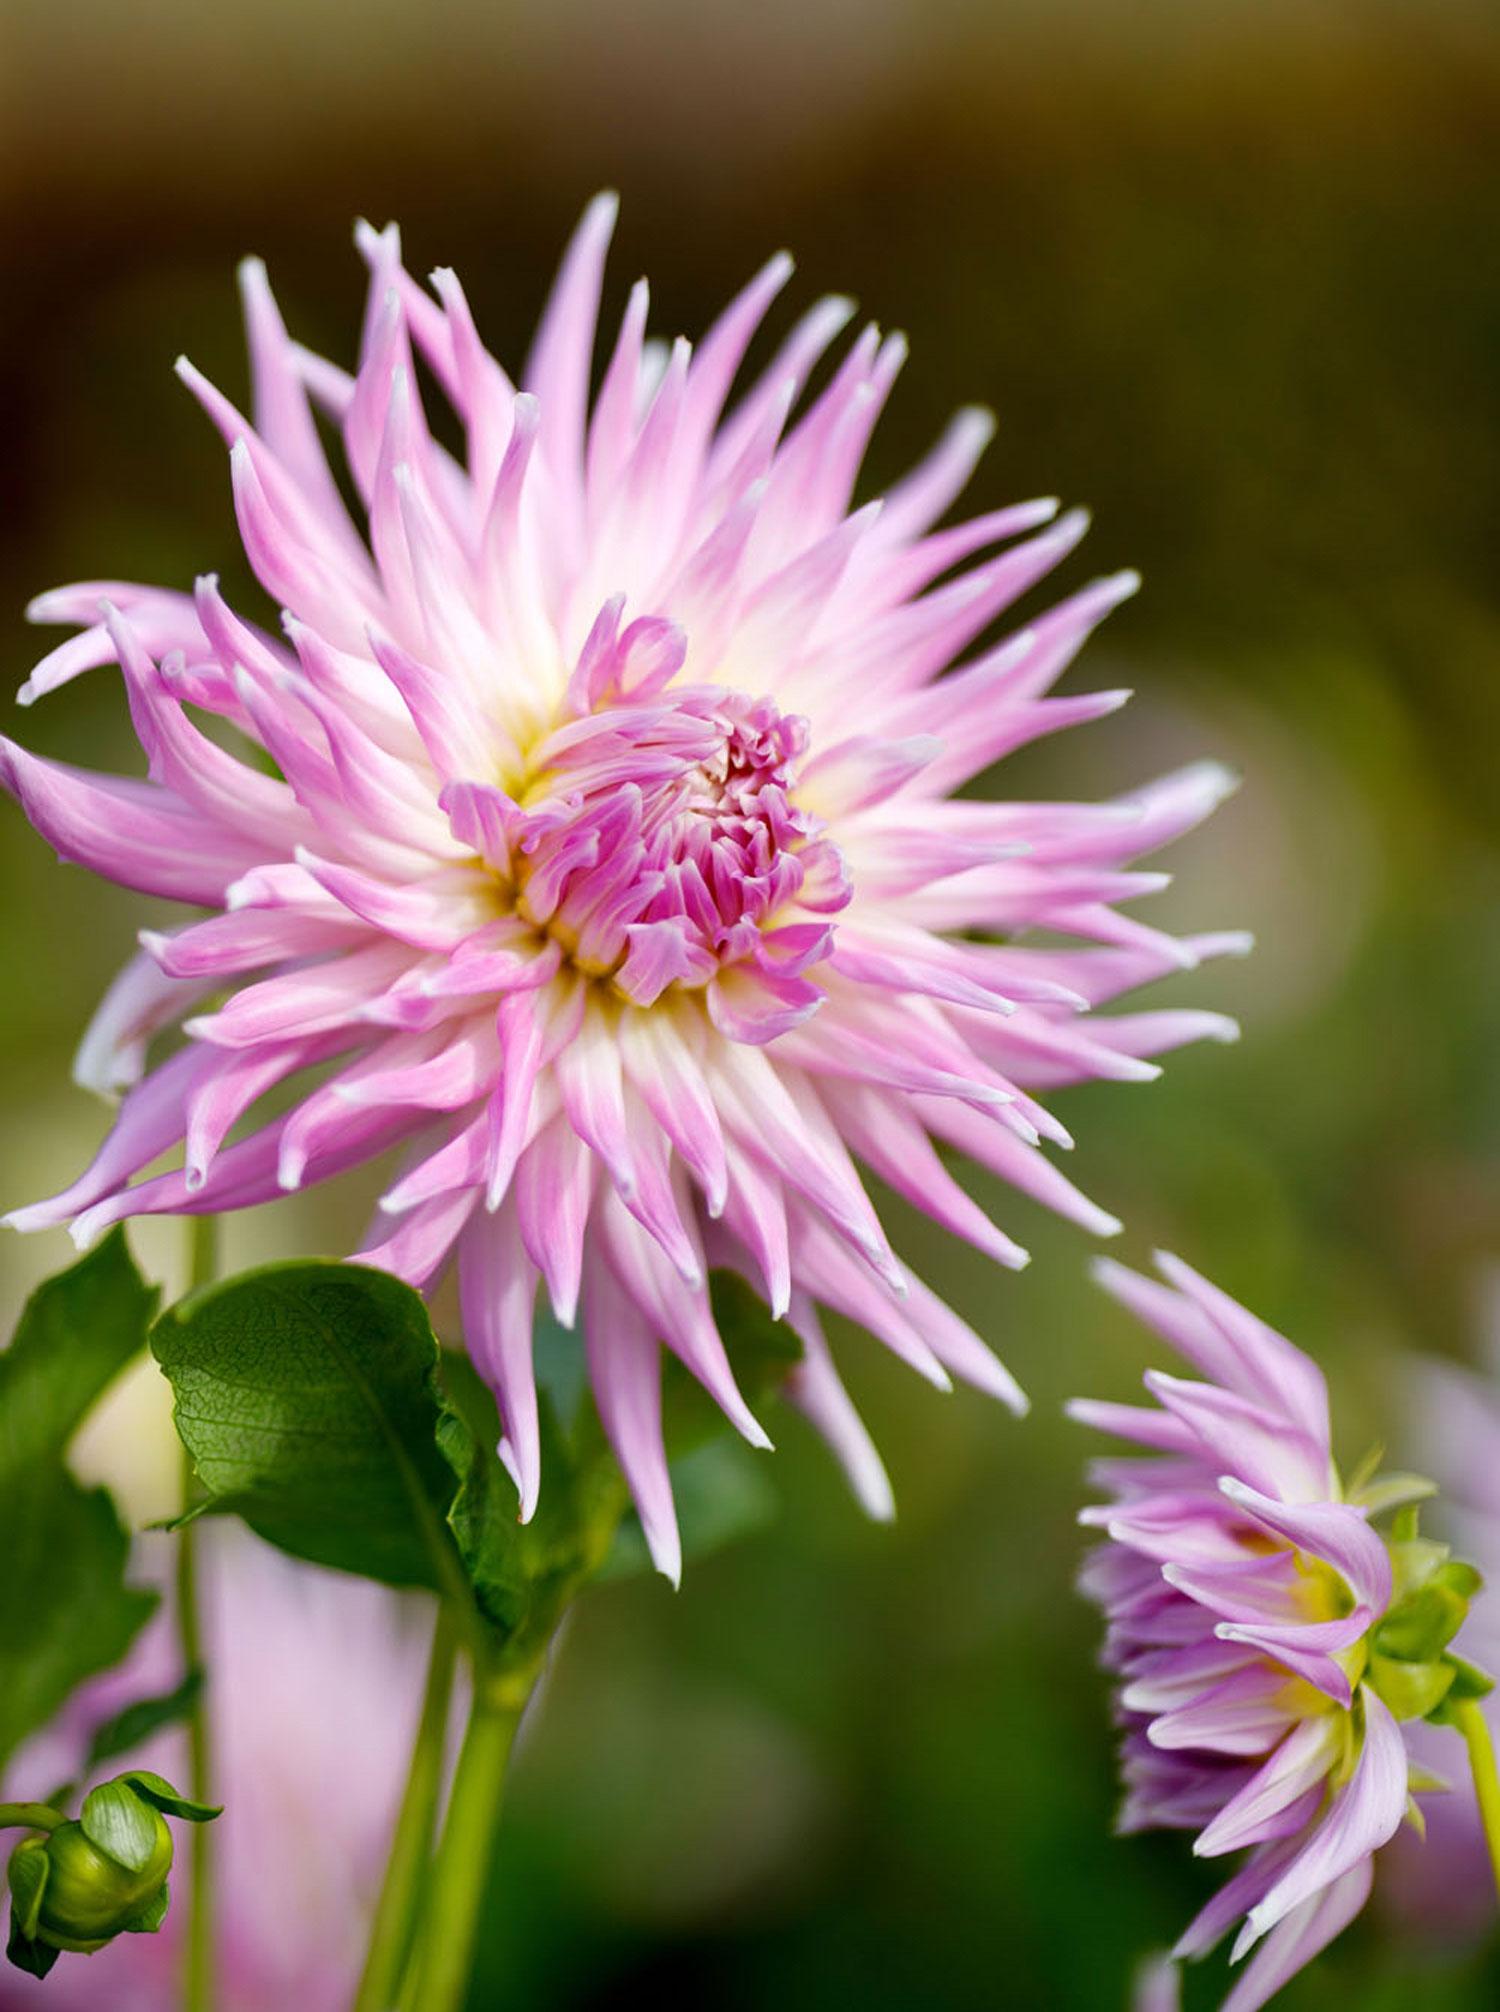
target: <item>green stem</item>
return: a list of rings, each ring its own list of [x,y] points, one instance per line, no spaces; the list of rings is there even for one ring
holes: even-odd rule
[[[215,1910],[212,1833],[209,1825],[194,1825],[190,1840],[191,1894],[183,1973],[183,2012],[209,2012],[213,2002],[213,1975]],[[196,1525],[189,1521],[179,1531],[176,1584],[176,1606],[178,1637],[185,1673],[204,1668],[199,1613]],[[212,1767],[205,1684],[199,1690],[188,1718],[190,1795],[196,1802],[209,1803]],[[206,1215],[188,1218],[189,1291],[195,1291],[211,1282],[217,1269],[218,1242],[216,1218]],[[196,1485],[191,1459],[183,1450],[183,1505],[189,1507]]]
[[[50,1832],[64,1825],[70,1819],[50,1805],[42,1803],[19,1802],[15,1803],[0,1803],[0,1828],[19,1827]]]
[[[1500,1893],[1500,1775],[1488,1725],[1478,1701],[1467,1699],[1451,1707],[1452,1721],[1465,1740],[1482,1824],[1497,1885]]]
[[[424,1885],[443,1774],[444,1749],[456,1658],[456,1625],[446,1604],[439,1604],[423,1705],[402,1803],[396,1821],[391,1850],[373,1922],[365,1966],[351,2012],[390,2012],[412,1943]]]
[[[413,2012],[460,2012],[468,1989],[480,1907],[486,1889],[507,1764],[516,1728],[537,1672],[502,1672],[475,1661],[473,1703],[428,1892],[417,1959]]]

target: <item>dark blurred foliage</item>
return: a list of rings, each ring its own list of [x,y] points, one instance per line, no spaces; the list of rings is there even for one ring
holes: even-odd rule
[[[1081,1181],[1129,1220],[1123,1255],[1174,1246],[1320,1353],[1331,1371],[1347,1457],[1402,1434],[1390,1373],[1399,1348],[1463,1353],[1479,1267],[1500,1254],[1500,639],[1492,556],[1500,510],[1500,34],[1492,8],[1429,0],[1044,1],[776,0],[762,7],[431,0],[428,6],[7,0],[0,7],[0,595],[5,673],[18,684],[36,649],[19,616],[28,593],[75,576],[242,579],[219,445],[169,373],[177,349],[241,394],[232,263],[261,251],[297,332],[347,362],[360,306],[351,217],[401,218],[412,264],[458,266],[496,350],[518,362],[564,231],[597,184],[627,197],[608,310],[649,270],[658,329],[694,331],[768,250],[789,243],[809,289],[843,289],[912,336],[913,359],[871,457],[872,490],[919,452],[957,402],[993,404],[1001,433],[971,493],[975,507],[1053,490],[1097,509],[1084,566],[1141,565],[1148,591],[1113,619],[1074,676],[1138,689],[1127,714],[1017,761],[993,787],[1087,795],[1210,751],[1244,770],[1243,793],[1173,859],[1180,881],[1156,906],[1181,926],[1254,926],[1256,958],[1162,989],[1242,1016],[1244,1045],[1177,1056],[1156,1087],[1091,1087],[1062,1099]],[[1113,2012],[1137,1954],[1170,1941],[1210,1882],[1180,1840],[1112,1841],[1110,1743],[1091,1620],[1070,1593],[1085,1448],[1057,1411],[1070,1391],[1127,1392],[1144,1345],[1085,1283],[1083,1239],[987,1189],[1036,1262],[1006,1278],[897,1215],[904,1242],[1010,1359],[1036,1403],[1023,1426],[966,1397],[941,1401],[852,1337],[842,1355],[888,1456],[902,1508],[894,1533],[862,1528],[820,1452],[782,1419],[777,1525],[687,1580],[602,1590],[579,1616],[515,1789],[474,2008],[605,2008],[640,1993],[734,2012],[844,2004]],[[61,1183],[100,1123],[65,1077],[71,1043],[146,907],[60,871],[12,814],[0,840],[8,951],[0,1009],[6,1202]],[[1496,2002],[1494,1961],[1397,1942],[1376,1911],[1285,2003],[1463,2011]],[[23,720],[29,743],[98,766],[132,762],[117,683],[97,674]],[[338,1200],[232,1226],[231,1259],[342,1244],[355,1204]],[[0,1251],[9,1294],[61,1261],[60,1239]]]

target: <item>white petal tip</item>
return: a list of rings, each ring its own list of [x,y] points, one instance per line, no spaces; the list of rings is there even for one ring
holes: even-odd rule
[[[1098,1256],[1089,1260],[1088,1269],[1093,1282],[1110,1292],[1117,1294],[1135,1282],[1137,1275],[1113,1257],[1107,1256]]]
[[[647,1544],[656,1572],[669,1583],[674,1592],[680,1590],[682,1574],[682,1559],[680,1538],[675,1528],[667,1532],[646,1532]]]

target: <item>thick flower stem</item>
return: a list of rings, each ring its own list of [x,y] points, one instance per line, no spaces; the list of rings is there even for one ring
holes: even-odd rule
[[[350,2012],[390,2012],[411,1946],[425,1891],[427,1869],[442,1782],[445,1743],[456,1658],[457,1629],[447,1604],[439,1605],[423,1704],[402,1803],[397,1817],[390,1855],[374,1917],[364,1971]]]
[[[1451,1708],[1452,1722],[1465,1740],[1482,1824],[1497,1885],[1500,1893],[1500,1776],[1488,1725],[1478,1701],[1467,1699]]]
[[[213,1845],[210,1825],[194,1824],[190,1842],[191,1892],[184,1961],[182,2003],[185,2012],[210,2012],[214,2002],[215,1899],[213,1880]],[[198,1561],[195,1524],[188,1522],[178,1532],[176,1612],[179,1643],[185,1673],[203,1669],[198,1592]],[[211,1745],[204,1685],[200,1687],[188,1720],[190,1796],[203,1804],[211,1801]],[[206,1215],[188,1219],[189,1291],[194,1291],[213,1281],[217,1266],[217,1221]],[[183,1452],[183,1507],[190,1507],[196,1481],[190,1458]]]
[[[460,2012],[467,1994],[481,1902],[484,1896],[499,1817],[506,1769],[514,1738],[535,1675],[500,1671],[475,1663],[473,1705],[458,1763],[444,1828],[428,1890],[416,1963],[415,1990],[409,2001],[414,2012]]]

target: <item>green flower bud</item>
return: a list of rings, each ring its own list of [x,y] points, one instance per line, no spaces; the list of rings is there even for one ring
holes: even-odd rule
[[[219,1811],[183,1798],[159,1776],[135,1770],[91,1790],[76,1821],[41,1805],[0,1805],[0,1821],[25,1822],[49,1833],[25,1838],[10,1855],[9,1876],[12,1904],[11,1936],[7,1951],[12,1964],[43,1977],[60,1951],[93,1953],[122,1932],[149,1933],[159,1929],[168,1909],[167,1878],[173,1862],[173,1841],[163,1813],[195,1821],[209,1821]]]
[[[124,1866],[87,1835],[80,1821],[67,1822],[45,1839],[23,1840],[11,1857],[12,1891],[31,1882],[17,1863],[24,1855],[46,1854],[46,1873],[34,1915],[33,1938],[61,1950],[92,1952],[128,1928],[161,1893],[173,1862],[173,1839],[162,1816],[139,1801],[143,1841],[149,1839],[138,1867]]]

